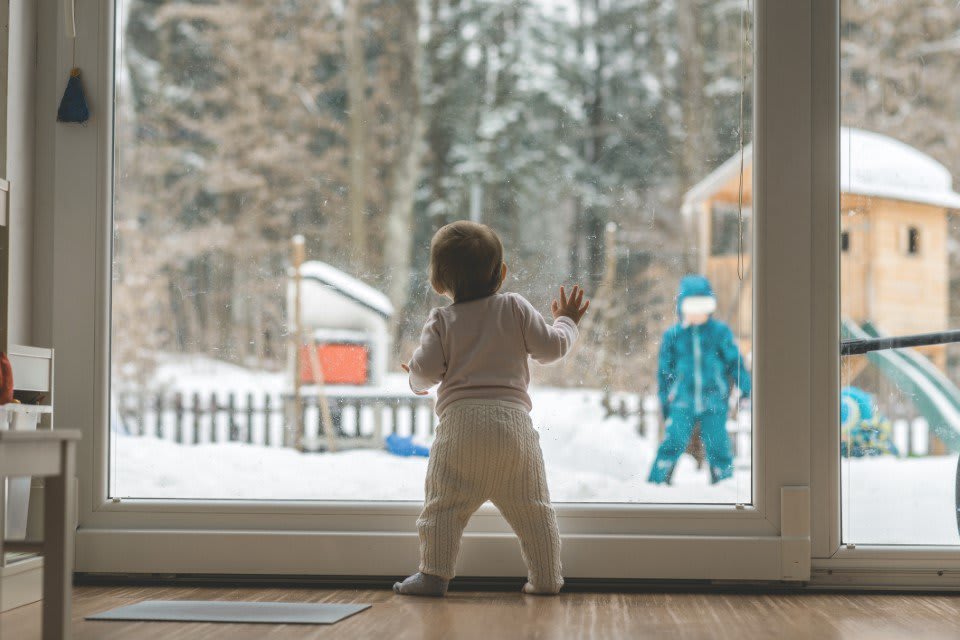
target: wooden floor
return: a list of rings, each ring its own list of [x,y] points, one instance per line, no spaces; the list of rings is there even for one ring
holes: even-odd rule
[[[82,586],[76,589],[74,601],[74,637],[81,640],[125,638],[150,639],[268,639],[387,638],[403,639],[598,638],[710,638],[740,640],[760,638],[828,640],[837,639],[920,639],[960,638],[960,596],[940,595],[849,594],[609,593],[572,593],[550,598],[503,592],[453,592],[444,599],[399,598],[386,590],[178,587]],[[242,600],[349,603],[371,603],[373,608],[332,626],[252,625],[103,622],[84,622],[83,616],[147,599]],[[0,639],[23,640],[39,638],[40,605],[34,604],[0,615]]]

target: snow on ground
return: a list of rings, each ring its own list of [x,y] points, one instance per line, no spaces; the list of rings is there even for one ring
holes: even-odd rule
[[[899,459],[887,456],[874,458],[842,460],[841,467],[843,530],[843,541],[861,544],[911,544],[952,545],[960,544],[957,522],[955,488],[957,464],[957,455]]]
[[[399,458],[380,450],[356,450],[333,453],[301,453],[288,449],[236,443],[182,445],[150,436],[139,437],[115,433],[111,460],[112,494],[123,497],[168,498],[357,500],[422,500],[426,458]],[[750,503],[751,480],[748,462],[739,459],[734,478],[711,487],[705,470],[697,470],[691,458],[683,456],[671,487],[649,485],[645,480],[658,443],[637,433],[637,417],[604,419],[599,390],[536,388],[531,389],[534,405],[533,418],[540,435],[553,499],[558,502]],[[860,544],[958,544],[954,490],[957,456],[898,459],[887,457],[842,461],[843,540]],[[226,392],[268,391],[277,394],[284,390],[283,374],[255,372],[210,360],[178,359],[163,363],[157,376],[169,391]],[[404,376],[392,375],[379,392],[389,396],[408,393]],[[367,387],[341,390],[369,394]]]
[[[249,499],[374,500],[422,500],[426,458],[399,458],[381,450],[356,450],[331,453],[301,453],[288,449],[233,443],[205,444],[186,446],[148,436],[116,435],[113,451],[114,493],[122,497]],[[535,389],[533,417],[541,437],[552,495],[556,501],[597,502],[701,502],[720,503],[749,502],[749,470],[740,468],[735,479],[709,487],[706,470],[697,471],[692,460],[686,457],[678,467],[673,487],[655,487],[645,482],[657,444],[638,435],[636,418],[603,420],[600,391]]]

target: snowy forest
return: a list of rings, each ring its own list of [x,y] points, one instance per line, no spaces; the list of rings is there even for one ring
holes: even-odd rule
[[[399,311],[393,328],[397,355],[410,351],[428,309],[442,303],[425,281],[429,239],[438,226],[463,217],[492,225],[504,240],[512,290],[524,294],[543,310],[557,284],[581,282],[597,299],[584,333],[595,352],[569,383],[627,388],[651,385],[660,333],[675,319],[674,296],[679,277],[697,268],[695,227],[679,214],[684,193],[750,140],[752,63],[749,0],[337,0],[328,3],[188,0],[123,0],[117,29],[113,319],[114,376],[129,383],[148,379],[157,353],[191,353],[275,371],[285,363],[288,334],[285,300],[291,236],[304,235],[308,258],[328,262],[386,293]],[[842,1],[842,122],[886,133],[924,150],[960,175],[960,84],[960,14],[953,0],[880,1]],[[616,255],[608,256],[604,237],[608,222],[617,225]],[[613,262],[616,282],[603,281]]]
[[[436,227],[466,217],[492,225],[503,237],[513,277],[508,285],[541,305],[561,282],[579,281],[594,290],[604,271],[604,225],[610,220],[639,240],[622,249],[618,306],[597,304],[596,340],[613,350],[642,355],[635,373],[649,368],[656,335],[671,321],[674,290],[680,275],[693,268],[694,243],[678,214],[682,193],[738,148],[745,3],[654,0],[577,0],[573,2],[442,0],[351,0],[347,3],[130,1],[124,5],[119,51],[114,316],[114,362],[137,364],[129,369],[145,375],[154,352],[202,353],[238,363],[280,367],[285,347],[284,295],[290,236],[298,232],[307,238],[307,255],[346,270],[388,294],[400,314],[395,330],[399,351],[409,347],[428,309],[442,302],[429,291],[425,275],[429,239]]]

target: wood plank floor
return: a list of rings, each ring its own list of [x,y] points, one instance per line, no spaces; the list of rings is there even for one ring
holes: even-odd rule
[[[119,638],[181,640],[202,638],[206,640],[368,638],[422,639],[595,638],[707,638],[745,640],[754,638],[803,639],[920,639],[960,638],[960,596],[877,594],[573,593],[547,598],[503,592],[453,592],[441,600],[398,597],[386,590],[237,587],[182,587],[83,586],[76,588],[74,600],[74,638],[107,640]],[[242,600],[303,602],[370,603],[373,608],[332,626],[254,625],[104,622],[83,621],[85,615],[147,599]],[[0,615],[0,639],[39,640],[40,605],[34,604]]]

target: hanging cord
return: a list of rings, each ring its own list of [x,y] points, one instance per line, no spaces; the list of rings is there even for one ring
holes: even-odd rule
[[[745,123],[744,111],[746,95],[747,79],[746,55],[750,48],[746,22],[748,14],[752,13],[751,0],[747,0],[746,5],[741,12],[739,38],[739,73],[741,84],[739,99],[738,145],[740,158],[739,162],[738,191],[738,235],[737,274],[739,283],[738,302],[735,309],[737,326],[737,335],[742,341],[743,333],[743,320],[739,300],[742,295],[743,283],[746,276],[743,235],[743,211],[744,189],[745,159],[745,137],[744,133]],[[738,359],[736,374],[738,390],[742,388],[742,369],[740,349],[740,344],[736,345]],[[744,502],[740,498],[743,489],[740,474],[736,474],[738,502]],[[739,398],[733,412],[733,417],[739,427],[740,417],[740,403]]]
[[[66,36],[72,40],[72,48],[71,71],[76,67],[76,31],[75,8],[75,0],[64,0],[64,9]]]
[[[743,208],[744,186],[744,171],[745,159],[744,130],[745,126],[744,109],[747,79],[745,59],[749,45],[746,27],[747,14],[751,12],[751,2],[748,0],[745,9],[741,12],[740,29],[740,39],[739,74],[741,82],[741,87],[739,97],[739,113],[738,142],[740,158],[738,193],[738,255],[737,268],[738,278],[742,284],[745,276],[743,237]]]

